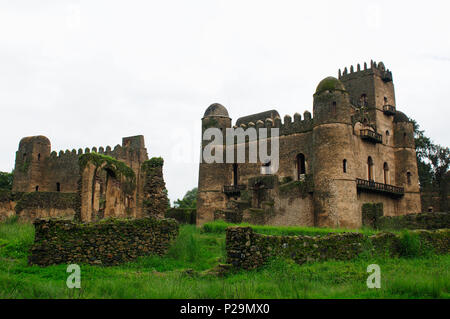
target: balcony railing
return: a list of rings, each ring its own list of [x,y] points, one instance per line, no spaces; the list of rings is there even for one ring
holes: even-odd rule
[[[367,191],[373,192],[384,193],[391,195],[395,197],[400,197],[404,195],[404,189],[403,187],[399,187],[387,184],[379,183],[373,181],[360,179],[356,179],[357,188],[358,190]]]
[[[382,135],[373,131],[369,129],[361,129],[360,132],[361,138],[371,142],[378,143],[382,143]]]
[[[224,185],[223,187],[223,191],[226,195],[231,196],[239,196],[241,191],[246,189],[246,185]]]
[[[384,114],[389,115],[394,115],[396,114],[396,110],[395,106],[389,105],[385,105],[384,104],[383,109]]]

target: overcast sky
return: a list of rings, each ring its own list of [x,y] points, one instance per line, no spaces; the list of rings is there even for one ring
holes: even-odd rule
[[[397,108],[418,121],[420,125],[435,142],[448,146],[450,141],[449,119],[450,63],[450,1],[306,1],[223,0],[105,1],[0,1],[0,171],[12,171],[19,140],[24,136],[45,135],[51,140],[52,150],[121,145],[121,137],[144,134],[149,157],[162,156],[165,160],[164,173],[170,199],[175,200],[197,185],[201,119],[205,110],[211,103],[218,102],[226,107],[234,121],[240,116],[276,108],[281,116],[312,109],[312,96],[319,81],[328,75],[337,76],[338,69],[372,60],[383,62],[393,73],[396,94]]]

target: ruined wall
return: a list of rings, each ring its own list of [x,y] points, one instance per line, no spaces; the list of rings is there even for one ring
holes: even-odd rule
[[[144,162],[141,169],[143,185],[142,201],[143,205],[143,216],[163,217],[169,205],[169,200],[167,196],[167,191],[165,187],[165,183],[163,177],[163,166],[164,162],[162,158],[153,158]]]
[[[368,236],[358,233],[348,233],[332,234],[324,236],[275,236],[256,234],[251,227],[227,227],[226,235],[227,262],[237,268],[254,269],[263,265],[272,257],[283,257],[291,259],[300,264],[307,262],[316,262],[330,260],[348,260],[356,257],[366,250],[372,253],[389,254],[395,256],[401,255],[403,251],[402,240],[401,236],[390,233],[384,233]],[[436,253],[445,254],[450,252],[450,229],[431,231],[412,231],[413,236],[417,235],[421,243],[421,251],[432,250]]]
[[[35,231],[35,241],[30,252],[29,263],[44,266],[65,263],[79,263],[105,265],[113,265],[133,260],[138,257],[152,254],[165,255],[172,241],[177,237],[179,226],[175,220],[171,219],[157,220],[153,218],[145,218],[133,220],[106,220],[98,223],[80,224],[69,221],[53,220],[38,220],[34,221]]]

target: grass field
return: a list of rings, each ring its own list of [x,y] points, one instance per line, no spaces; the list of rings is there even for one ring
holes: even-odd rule
[[[0,298],[262,298],[450,298],[450,255],[439,256],[435,255],[419,256],[412,254],[407,258],[392,258],[365,255],[351,261],[333,261],[307,264],[300,266],[289,260],[273,260],[266,266],[254,271],[236,271],[224,277],[217,277],[210,270],[220,263],[225,263],[225,223],[211,223],[202,228],[189,225],[181,226],[179,237],[165,257],[150,256],[138,259],[134,262],[112,267],[81,265],[81,289],[68,289],[66,285],[67,276],[66,265],[43,267],[27,265],[28,250],[33,243],[34,233],[33,226],[12,220],[0,224]],[[255,231],[268,234],[294,235],[299,234],[317,235],[344,230],[330,230],[313,228],[257,226]],[[378,264],[381,269],[381,289],[369,289],[366,285],[368,274],[365,270],[369,264]],[[367,234],[372,231],[361,230]]]

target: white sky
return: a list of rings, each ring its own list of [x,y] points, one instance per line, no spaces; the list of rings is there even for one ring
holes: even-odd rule
[[[143,134],[150,157],[161,156],[165,159],[164,173],[170,199],[175,200],[197,184],[201,118],[205,110],[211,103],[218,102],[226,106],[234,122],[238,117],[274,108],[282,115],[312,110],[312,95],[319,81],[328,75],[337,76],[338,69],[372,60],[383,62],[393,73],[396,94],[397,108],[416,120],[434,141],[446,146],[450,145],[449,110],[450,36],[450,1],[309,1],[305,4],[298,1],[231,0],[147,1],[0,1],[0,171],[12,171],[19,140],[24,136],[45,135],[52,141],[52,150],[121,145],[121,137]]]

